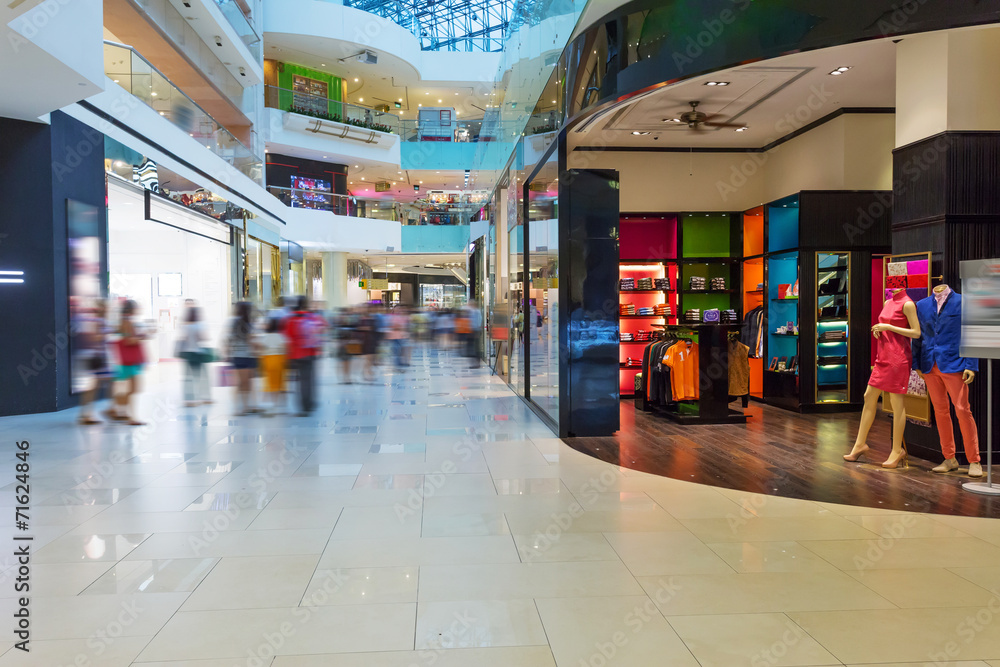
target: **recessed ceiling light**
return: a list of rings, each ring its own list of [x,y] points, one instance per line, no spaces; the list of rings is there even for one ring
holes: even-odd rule
[[[324,155],[323,157],[324,159],[328,159],[328,156]]]
[[[151,96],[157,96],[157,93],[155,92],[151,92]]]
[[[428,90],[427,92],[426,90],[425,95],[429,95],[430,94]]]
[[[681,122],[679,118],[665,118],[661,120],[663,121],[661,122],[668,122],[677,123]]]
[[[743,132],[748,130],[750,128],[745,126],[743,127],[738,128],[734,131],[739,132]]]
[[[552,103],[555,104],[558,102],[556,100],[552,100]]]
[[[632,134],[638,136],[651,134],[647,131],[633,131]]]
[[[359,98],[358,97],[359,101],[359,102],[363,102],[364,100],[364,98],[360,97]]]
[[[403,102],[403,98],[399,98],[398,100],[399,102]]]
[[[730,85],[730,82],[709,81],[702,85],[711,86],[726,86]]]
[[[365,177],[361,177],[361,180],[364,181],[365,179]]]
[[[418,103],[418,107],[423,107],[421,106],[423,105]]]
[[[441,99],[438,99],[438,102],[439,104],[443,102],[442,101]]]
[[[359,82],[359,78],[354,78],[354,82]]]
[[[326,65],[325,63],[321,63],[321,66],[325,67]]]
[[[119,83],[119,81],[120,80],[116,79],[112,81],[115,83]]]
[[[835,71],[831,71],[829,74],[833,76],[838,76],[844,73],[838,70],[833,70]]]
[[[843,66],[836,69],[841,72],[845,72],[851,69],[851,67],[847,66]]]
[[[455,96],[457,96],[460,94],[457,92],[456,91]]]

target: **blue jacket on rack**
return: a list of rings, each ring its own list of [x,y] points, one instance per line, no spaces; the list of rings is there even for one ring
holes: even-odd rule
[[[979,371],[979,360],[960,357],[961,323],[961,295],[952,291],[945,301],[939,314],[936,301],[933,295],[920,300],[916,305],[918,319],[921,329],[921,337],[912,340],[913,369],[926,373],[930,372],[936,362],[940,373],[959,373],[965,370]]]

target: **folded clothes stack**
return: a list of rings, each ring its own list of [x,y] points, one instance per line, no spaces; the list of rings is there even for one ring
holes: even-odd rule
[[[693,291],[706,291],[706,280],[704,277],[696,276],[692,276],[689,281],[689,289]]]
[[[665,278],[655,278],[654,283],[655,289],[666,290],[670,290],[670,282],[669,278],[663,277]]]
[[[701,309],[690,309],[685,312],[683,319],[685,323],[697,323],[701,322]]]
[[[635,289],[635,278],[631,277],[620,279],[620,291],[630,291]]]
[[[710,286],[710,290],[726,290],[726,279],[723,277],[716,277],[711,279]]]
[[[641,290],[650,290],[654,289],[654,283],[652,277],[647,277],[645,278],[640,278],[636,283],[636,289]]]
[[[738,317],[736,311],[731,309],[729,309],[721,312],[721,322],[725,324],[734,324],[738,323]]]
[[[620,315],[635,315],[636,313],[635,305],[631,303],[627,303],[625,304],[620,304]]]
[[[626,332],[620,332],[620,340],[624,342],[630,342],[634,340],[633,334]]]
[[[667,304],[657,304],[654,308],[655,314],[659,316],[669,317],[672,315],[672,311],[671,307]]]

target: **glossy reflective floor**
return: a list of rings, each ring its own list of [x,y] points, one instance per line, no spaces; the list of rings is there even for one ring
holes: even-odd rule
[[[1000,497],[981,495],[962,490],[962,483],[973,481],[986,482],[986,477],[976,480],[969,479],[967,465],[945,475],[929,471],[944,458],[928,461],[910,457],[908,468],[881,469],[890,452],[891,418],[879,413],[867,439],[874,452],[857,463],[845,463],[842,456],[850,451],[857,433],[860,413],[803,415],[753,402],[744,411],[752,417],[746,425],[682,426],[654,414],[636,410],[633,401],[621,402],[621,431],[612,437],[569,439],[570,446],[610,463],[686,481],[763,494],[879,508],[980,517],[1000,518]],[[994,475],[1000,475],[1000,466],[994,466]]]
[[[1,472],[14,482],[13,440],[31,441],[32,653],[14,651],[10,620],[2,625],[0,665],[192,667],[451,667],[861,665],[1000,665],[1000,521],[937,516],[787,499],[698,485],[613,466],[577,452],[553,437],[507,388],[484,370],[467,370],[453,358],[428,354],[403,374],[381,373],[378,385],[338,385],[331,362],[324,372],[317,416],[230,418],[230,389],[215,389],[217,404],[210,409],[180,409],[174,368],[159,369],[165,378],[143,398],[147,430],[107,425],[82,432],[72,424],[74,412],[0,419],[5,451]],[[11,620],[16,575],[10,555],[0,557],[2,613]],[[12,553],[14,485],[2,487],[4,554]],[[779,444],[791,433],[775,432],[768,437]]]

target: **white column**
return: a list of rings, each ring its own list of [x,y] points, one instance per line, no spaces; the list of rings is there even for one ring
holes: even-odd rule
[[[348,306],[347,283],[347,253],[341,252],[323,252],[323,283],[325,304],[327,309],[333,309]]]

